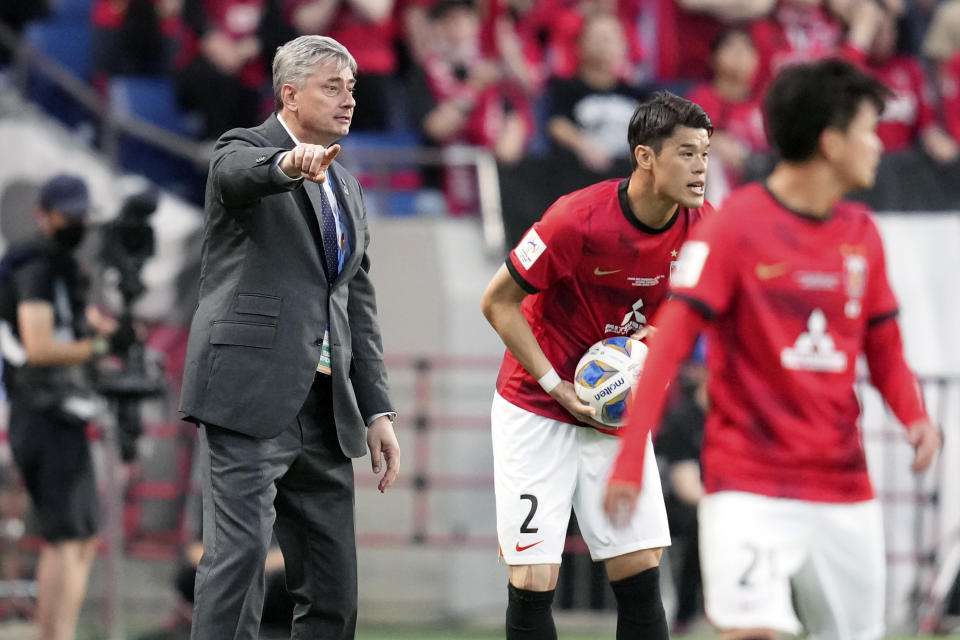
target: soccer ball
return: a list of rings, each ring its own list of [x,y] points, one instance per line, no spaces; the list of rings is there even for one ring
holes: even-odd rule
[[[628,399],[641,371],[648,349],[642,342],[625,337],[612,337],[600,341],[591,346],[583,356],[577,365],[574,380],[575,391],[581,400],[595,409],[597,413],[595,419],[602,424],[615,428],[623,427]]]

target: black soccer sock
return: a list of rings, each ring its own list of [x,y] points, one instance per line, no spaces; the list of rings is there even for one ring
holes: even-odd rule
[[[616,640],[667,640],[669,636],[665,612],[661,599],[659,567],[654,567],[624,579],[610,582],[616,598],[618,611]]]
[[[552,615],[551,607],[555,591],[536,592],[517,588],[513,584],[508,584],[508,603],[506,615],[506,640],[557,640],[557,634]]]

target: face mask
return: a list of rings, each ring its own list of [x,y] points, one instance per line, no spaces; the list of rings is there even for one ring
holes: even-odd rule
[[[84,223],[72,223],[56,230],[53,234],[53,240],[58,247],[64,250],[71,251],[77,248],[84,238],[86,227]]]

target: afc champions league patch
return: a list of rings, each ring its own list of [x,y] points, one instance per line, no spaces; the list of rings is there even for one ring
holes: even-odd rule
[[[862,311],[862,299],[865,293],[868,267],[864,247],[860,246],[853,247],[848,245],[843,245],[840,250],[844,257],[843,268],[843,282],[847,300],[844,306],[844,314],[851,319],[858,318]]]
[[[537,230],[531,228],[521,241],[519,245],[515,248],[514,253],[522,266],[528,270],[545,251],[547,247],[536,231]]]

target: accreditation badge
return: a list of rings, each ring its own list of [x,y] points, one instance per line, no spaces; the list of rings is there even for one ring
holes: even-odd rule
[[[331,355],[329,331],[329,327],[326,327],[322,343],[320,360],[315,370],[326,375],[331,375],[332,371],[331,366]]]

